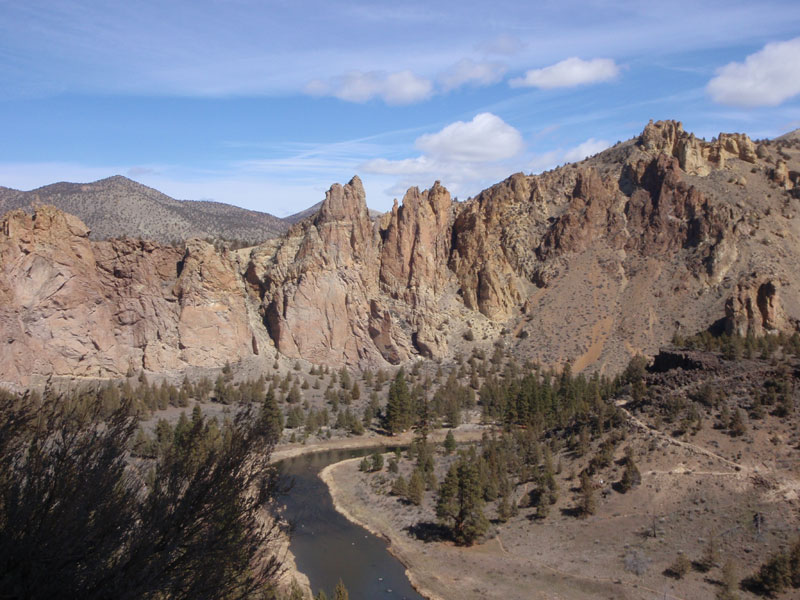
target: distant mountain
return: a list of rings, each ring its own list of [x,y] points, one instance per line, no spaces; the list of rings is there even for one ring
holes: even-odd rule
[[[57,183],[29,191],[22,191],[0,187],[0,215],[17,208],[31,213],[35,205],[52,205],[68,213],[78,216],[91,229],[91,239],[106,239],[122,237],[139,237],[166,243],[181,241],[196,237],[232,240],[250,245],[274,238],[286,232],[291,223],[270,214],[249,210],[218,202],[178,200],[122,176],[115,176],[90,183]]]
[[[299,222],[309,217],[314,215],[318,212],[322,205],[322,201],[321,201],[304,210],[285,217],[282,219],[290,224],[294,224]]]

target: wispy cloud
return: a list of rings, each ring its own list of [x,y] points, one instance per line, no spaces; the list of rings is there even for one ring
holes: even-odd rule
[[[464,58],[439,74],[438,81],[444,91],[449,91],[465,85],[482,86],[494,84],[501,81],[508,67],[502,63],[486,61],[482,62],[476,62],[468,58]]]
[[[534,87],[542,89],[550,89],[564,87],[569,87],[610,81],[618,77],[620,70],[613,59],[603,58],[597,58],[586,61],[576,57],[572,57],[547,67],[527,71],[523,77],[511,79],[509,83],[513,87]]]
[[[720,68],[715,77],[708,83],[707,90],[713,100],[718,103],[745,107],[768,106],[776,106],[800,93],[800,37],[787,41],[767,44],[763,49],[746,57],[744,63],[732,62]]]
[[[503,63],[492,61],[477,62],[468,58],[463,58],[436,75],[437,86],[429,79],[418,75],[407,69],[393,73],[352,71],[345,74],[327,79],[315,79],[306,84],[304,91],[311,96],[332,96],[348,102],[363,103],[377,98],[382,99],[387,105],[407,105],[427,100],[435,94],[447,93],[464,86],[479,87],[495,84],[502,80],[507,68]]]
[[[535,155],[529,164],[529,167],[532,172],[537,173],[551,169],[563,164],[573,162],[578,162],[588,157],[596,154],[610,147],[612,144],[605,140],[601,140],[590,138],[574,147],[563,149],[557,149]]]
[[[308,83],[305,88],[306,93],[316,96],[333,96],[345,101],[363,103],[378,97],[391,105],[405,105],[421,101],[430,97],[433,91],[433,83],[429,80],[416,75],[408,69],[392,73],[368,72],[352,71],[327,81],[316,79]]]

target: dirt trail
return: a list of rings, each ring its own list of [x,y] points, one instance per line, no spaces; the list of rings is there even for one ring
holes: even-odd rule
[[[732,467],[734,471],[741,475],[749,474],[753,469],[717,454],[702,446],[674,438],[668,434],[653,428],[635,416],[626,408],[628,400],[619,400],[614,404],[623,411],[630,422],[650,435],[666,441],[671,444],[681,447],[692,453],[700,454],[721,462]],[[709,473],[712,474],[734,474],[732,473]]]

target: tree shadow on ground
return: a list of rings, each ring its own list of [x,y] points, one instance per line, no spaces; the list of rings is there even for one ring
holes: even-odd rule
[[[569,507],[561,508],[560,511],[562,515],[572,517],[580,517],[584,514],[580,507],[574,506],[576,507]]]
[[[432,522],[420,522],[403,528],[413,537],[424,542],[432,542],[450,540],[451,536],[448,528],[440,524]]]

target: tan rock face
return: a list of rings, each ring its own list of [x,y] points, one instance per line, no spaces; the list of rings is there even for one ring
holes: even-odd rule
[[[645,129],[639,139],[639,144],[645,151],[656,154],[663,153],[677,158],[681,169],[692,175],[706,176],[714,170],[724,168],[726,159],[736,158],[749,163],[755,163],[757,159],[756,148],[752,141],[745,134],[722,134],[714,141],[709,143],[698,139],[693,135],[685,132],[681,123],[674,121],[660,121],[655,123],[651,121]]]
[[[446,267],[450,238],[451,200],[448,192],[439,185],[422,192],[415,188],[407,193],[402,206],[396,206],[383,225],[370,222],[361,181],[356,177],[345,186],[332,186],[317,216],[292,230],[273,252],[254,251],[248,271],[254,275],[263,294],[263,309],[270,334],[280,352],[292,357],[302,357],[317,363],[370,365],[386,361],[395,365],[408,359],[414,348],[428,355],[440,355],[446,345],[445,339],[432,331],[431,320],[438,311],[438,302],[449,277]]]
[[[76,218],[49,207],[41,207],[32,217],[20,212],[6,214],[2,223],[0,289],[0,329],[7,340],[0,351],[0,380],[26,385],[50,376],[105,377],[123,376],[130,368],[163,371],[199,366],[217,366],[253,353],[252,338],[243,308],[243,299],[234,286],[235,274],[209,244],[199,242],[187,248],[185,257],[176,248],[132,240],[89,242],[87,228]]]
[[[383,240],[381,250],[380,281],[385,290],[395,297],[419,302],[421,293],[439,294],[448,273],[443,268],[447,262],[450,250],[450,230],[452,222],[452,201],[448,191],[436,182],[432,188],[421,193],[418,188],[409,188],[400,207],[395,202],[388,225],[381,233]]]
[[[800,320],[800,274],[800,224],[790,192],[800,168],[800,151],[791,140],[761,142],[757,150],[745,135],[722,135],[710,144],[684,132],[680,122],[649,123],[641,136],[584,161],[535,176],[515,174],[465,202],[456,203],[438,182],[428,190],[410,189],[394,210],[372,221],[360,179],[330,187],[318,213],[294,225],[286,236],[245,251],[219,252],[205,242],[191,241],[182,249],[135,240],[90,241],[87,229],[78,219],[44,206],[33,216],[11,212],[0,224],[0,381],[26,384],[54,375],[86,377],[122,376],[131,368],[161,371],[218,366],[256,355],[271,363],[275,348],[284,355],[320,364],[369,367],[403,363],[418,355],[442,359],[471,349],[463,334],[475,326],[474,344],[491,345],[505,329],[503,341],[518,356],[558,367],[568,361],[576,368],[620,368],[636,352],[653,353],[677,332],[690,335],[723,318],[730,332],[793,331]]]
[[[251,257],[251,271],[258,274],[264,287],[263,308],[270,334],[280,352],[291,357],[301,357],[320,364],[354,364],[376,362],[382,358],[380,350],[372,341],[370,325],[391,337],[386,324],[375,327],[370,303],[377,296],[378,260],[375,238],[361,182],[357,177],[344,186],[335,185],[329,190],[318,214],[312,221],[301,223],[279,245],[274,254],[264,255],[256,251]],[[397,349],[384,336],[379,347],[392,355]]]
[[[779,282],[772,280],[761,281],[751,280],[738,283],[736,293],[727,300],[725,307],[725,324],[727,332],[732,334],[760,336],[769,333],[775,333],[791,329],[781,303]]]

